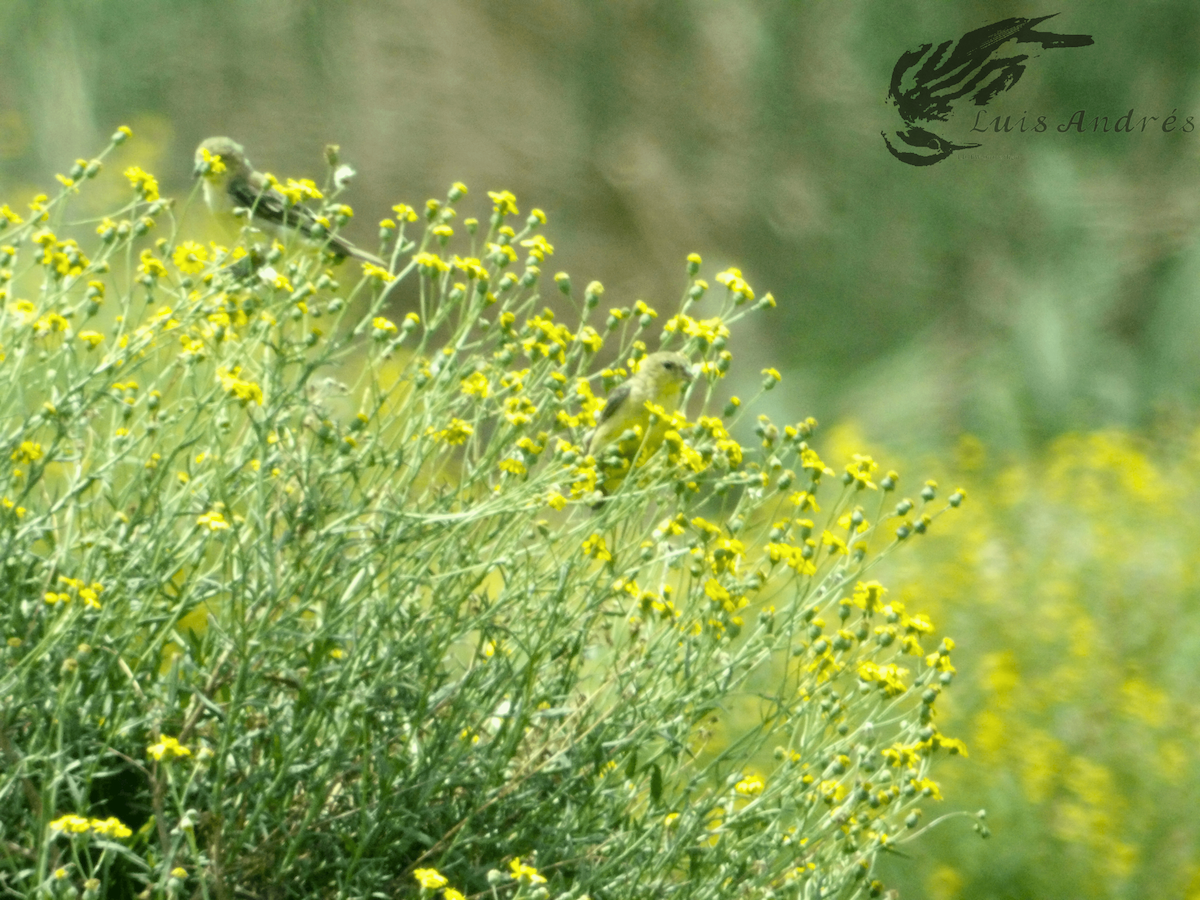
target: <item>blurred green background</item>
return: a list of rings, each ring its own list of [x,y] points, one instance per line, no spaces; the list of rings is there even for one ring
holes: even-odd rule
[[[759,294],[771,290],[780,306],[736,334],[735,391],[753,395],[760,367],[775,364],[785,377],[764,411],[781,420],[815,415],[826,429],[817,446],[869,451],[913,485],[929,474],[969,489],[968,508],[892,569],[893,587],[959,639],[960,675],[944,732],[967,739],[972,758],[947,767],[945,809],[991,807],[992,840],[981,844],[963,824],[948,823],[885,873],[907,898],[1200,896],[1197,827],[1197,587],[1195,583],[1200,305],[1196,303],[1200,130],[1182,131],[1185,116],[1200,118],[1200,5],[1191,2],[1018,4],[835,0],[800,2],[300,2],[5,0],[0,42],[0,200],[22,204],[127,123],[136,133],[116,164],[138,163],[159,177],[165,195],[187,193],[193,147],[214,133],[241,140],[256,166],[282,176],[321,176],[323,145],[334,142],[361,173],[344,199],[357,210],[348,236],[368,246],[394,202],[419,205],[461,179],[474,195],[503,187],[550,215],[551,270],[604,282],[612,306],[643,300],[669,311],[682,289],[685,254],[701,252],[708,273],[736,264]],[[895,125],[884,94],[899,53],[1006,18],[1057,14],[1044,29],[1093,35],[1094,47],[1037,52],[1020,83],[989,106],[987,116],[1047,116],[1047,132],[976,135],[985,145],[928,168],[908,167],[887,154],[879,132]],[[1179,116],[1174,132],[1093,133],[1091,119]],[[1084,109],[1086,134],[1054,129]]]

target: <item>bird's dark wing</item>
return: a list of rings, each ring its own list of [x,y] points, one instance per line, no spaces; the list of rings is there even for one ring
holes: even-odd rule
[[[252,210],[254,216],[272,224],[289,226],[303,229],[304,217],[298,207],[289,207],[282,195],[268,186],[255,184],[251,179],[237,178],[230,181],[228,188],[231,199],[237,205]],[[311,221],[311,213],[307,217]]]
[[[613,390],[608,396],[607,401],[600,413],[596,425],[600,425],[612,416],[620,405],[629,397],[631,390],[629,383],[624,383]]]
[[[254,217],[263,221],[296,229],[306,237],[312,237],[316,219],[311,210],[299,205],[289,205],[283,195],[269,186],[257,184],[251,179],[241,178],[230,182],[228,190],[235,204],[252,210]],[[322,237],[327,243],[328,250],[336,257],[356,256],[383,265],[379,259],[354,247],[337,235],[331,235],[326,232]]]

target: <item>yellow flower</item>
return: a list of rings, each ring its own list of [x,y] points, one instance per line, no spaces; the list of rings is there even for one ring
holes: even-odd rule
[[[637,300],[634,309],[634,314],[638,316],[648,316],[652,318],[657,318],[658,314],[657,311],[650,307],[642,300]]]
[[[906,629],[910,632],[922,634],[931,634],[934,630],[934,625],[923,613],[916,616],[910,617],[905,617],[904,622]]]
[[[522,349],[529,358],[556,358],[561,364],[565,359],[565,350],[575,337],[567,326],[554,322],[552,310],[546,309],[542,315],[535,315],[526,321],[526,325],[530,331],[530,336],[522,340]]]
[[[879,665],[870,660],[864,660],[859,663],[857,673],[859,678],[866,683],[877,683],[881,690],[890,698],[904,693],[908,689],[903,680],[908,673],[907,669],[894,664]]]
[[[62,332],[67,330],[69,324],[65,318],[57,313],[51,312],[37,320],[34,326],[36,337],[44,337],[53,332]]]
[[[847,464],[846,471],[854,481],[858,490],[869,488],[873,490],[878,487],[870,480],[870,476],[879,465],[869,456],[854,454],[851,463]]]
[[[97,834],[109,837],[120,838],[125,838],[132,835],[132,831],[119,820],[115,817],[110,817],[104,820],[92,819],[89,823],[93,831]]]
[[[423,270],[426,275],[433,275],[439,273],[450,271],[450,264],[433,253],[423,252],[413,256],[413,261]]]
[[[145,275],[149,275],[153,277],[161,277],[167,275],[167,271],[162,262],[155,257],[150,249],[146,248],[141,252],[138,273]]]
[[[545,450],[544,445],[539,444],[528,436],[524,436],[517,441],[517,447],[526,453],[535,457]],[[538,437],[544,440],[546,436],[545,433],[541,433]]]
[[[160,761],[191,756],[191,750],[180,744],[176,738],[170,737],[163,737],[159,743],[147,747],[147,753],[156,760]]]
[[[685,314],[679,314],[670,318],[664,326],[664,331],[670,333],[682,332],[687,336],[699,338],[705,344],[712,344],[720,338],[728,338],[730,333],[728,328],[719,316],[704,320],[696,320]]]
[[[782,543],[768,543],[767,548],[769,558],[772,563],[782,562],[803,575],[811,575],[816,573],[816,564],[810,559],[805,559],[802,548]]]
[[[612,556],[606,546],[604,538],[597,534],[592,534],[589,538],[585,539],[582,544],[582,549],[585,556],[597,559],[601,561],[612,561]]]
[[[394,322],[382,316],[373,317],[372,325],[377,331],[386,334],[395,334],[398,330]]]
[[[822,472],[823,474],[832,476],[835,474],[832,469],[826,466],[815,451],[810,448],[805,448],[801,453],[801,466],[809,470]]]
[[[78,335],[79,339],[89,344],[93,349],[103,341],[103,335],[95,331],[89,330],[83,330]]]
[[[554,252],[554,248],[543,235],[537,234],[531,238],[521,241],[521,246],[529,248],[530,255],[540,262],[544,262],[546,256],[551,256]]]
[[[763,779],[757,775],[750,775],[738,782],[735,786],[735,791],[744,796],[753,797],[761,794],[765,786]]]
[[[918,792],[927,792],[927,795],[937,800],[943,799],[938,783],[928,778],[914,779],[909,782]]]
[[[296,180],[289,178],[286,185],[275,184],[276,189],[284,195],[290,205],[295,205],[306,199],[323,199],[323,194],[310,179]]]
[[[294,291],[294,287],[285,275],[276,271],[272,267],[268,266],[259,270],[259,276],[274,286],[276,290],[286,291],[290,293]],[[263,315],[268,315],[265,311]]]
[[[476,372],[467,378],[462,380],[461,385],[461,389],[462,393],[472,396],[476,396],[482,399],[487,398],[490,394],[490,385],[487,377],[481,372]]]
[[[887,589],[878,581],[860,582],[855,585],[852,598],[855,605],[869,613],[874,613],[880,609],[883,595],[887,593]]]
[[[420,868],[413,871],[413,876],[419,883],[422,888],[434,890],[444,887],[448,882],[446,878],[439,873],[436,869],[430,868]]]
[[[208,249],[200,244],[190,240],[183,242],[176,247],[172,257],[174,264],[178,269],[186,274],[195,274],[203,269],[208,259]]]
[[[437,440],[452,445],[462,445],[473,434],[474,430],[472,425],[454,416],[446,428],[440,431],[436,431],[431,428],[426,431],[427,435],[431,435]]]
[[[39,459],[44,455],[42,447],[39,443],[26,440],[21,443],[11,454],[11,459],[16,462],[21,463],[31,463]]]
[[[507,265],[508,263],[516,261],[518,257],[515,249],[507,244],[500,244],[493,242],[488,242],[486,246],[489,254],[494,258],[491,260],[501,266]],[[504,277],[509,281],[501,280],[501,288],[505,289],[506,283],[509,288],[516,283],[516,277],[510,274]]]
[[[26,299],[21,299],[7,305],[8,311],[23,318],[22,324],[27,324],[36,318],[36,308],[32,302]]]
[[[586,346],[590,351],[594,353],[599,351],[603,344],[603,337],[591,326],[583,326],[576,336],[576,340]]]
[[[44,222],[49,218],[49,214],[46,209],[46,205],[48,198],[46,194],[40,193],[33,198],[28,205],[31,211],[36,214],[34,222]]]
[[[516,196],[507,190],[498,192],[492,191],[488,191],[488,196],[493,202],[495,213],[501,216],[510,214],[517,215],[519,211],[516,205]]]
[[[714,578],[710,578],[706,581],[705,588],[705,594],[715,603],[719,605],[723,605],[729,602],[731,598],[730,592]]]
[[[230,527],[229,523],[225,520],[222,513],[218,511],[211,511],[200,516],[197,521],[198,524],[205,526],[211,531],[215,532],[225,530]]]
[[[388,283],[394,280],[394,276],[386,269],[375,264],[364,262],[362,265],[364,277],[370,278],[374,278],[384,283]]]
[[[834,555],[838,554],[847,555],[849,552],[845,541],[825,529],[822,535],[822,543],[830,548],[830,553]]]
[[[148,203],[159,199],[159,187],[155,177],[136,166],[131,166],[125,170],[124,174],[131,184],[142,196]]]
[[[226,167],[219,154],[214,154],[206,148],[201,148],[201,152],[202,161],[208,164],[208,172],[211,174],[220,174],[226,171]]]
[[[75,833],[77,834],[86,832],[90,828],[89,820],[84,817],[72,814],[67,814],[51,822],[49,827],[53,830],[65,833]]]
[[[83,587],[78,589],[79,595],[88,607],[96,609],[102,609],[101,605],[98,600],[99,591],[103,589],[101,585],[94,584],[90,587]]]
[[[226,392],[245,404],[252,401],[261,406],[263,402],[263,396],[261,388],[257,383],[240,378],[241,366],[236,366],[232,369],[223,367],[217,370],[217,377]]]
[[[740,299],[738,302],[755,299],[753,291],[743,278],[740,270],[732,267],[715,276],[718,283],[724,284],[731,293],[739,295]]]
[[[934,737],[938,739],[939,745],[953,755],[962,755],[964,758],[969,756],[965,743],[961,739],[947,738],[939,734]]]
[[[463,258],[455,254],[452,264],[454,268],[462,271],[469,279],[480,280],[485,282],[490,279],[480,260],[474,257],[469,257]]]
[[[529,423],[537,410],[536,406],[525,397],[510,397],[505,400],[505,408],[504,415],[507,421],[515,425],[523,425]]]
[[[510,866],[512,877],[516,880],[525,885],[533,885],[546,883],[546,879],[538,873],[537,869],[529,865],[521,864],[519,856],[511,861]]]
[[[499,464],[499,468],[504,472],[515,475],[525,475],[527,472],[525,465],[519,460],[511,458],[503,459]]]

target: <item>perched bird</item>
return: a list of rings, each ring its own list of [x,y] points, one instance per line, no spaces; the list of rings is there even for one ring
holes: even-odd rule
[[[653,452],[661,445],[668,424],[660,419],[651,430],[649,423],[650,414],[646,406],[647,401],[657,404],[668,413],[676,412],[684,388],[693,378],[688,358],[675,351],[659,351],[645,357],[634,375],[611,392],[588,441],[587,449],[589,454],[594,456],[628,430],[640,426],[642,437],[636,445],[647,452]],[[610,478],[604,483],[603,492],[608,493],[620,483],[621,478]]]
[[[385,268],[386,264],[382,259],[353,245],[331,231],[313,212],[297,203],[289,202],[289,198],[271,184],[267,176],[253,169],[246,156],[243,146],[226,136],[209,137],[200,144],[195,153],[194,177],[201,178],[205,200],[211,212],[219,218],[231,218],[238,207],[247,210],[254,225],[281,238],[286,238],[289,232],[297,232],[310,240],[323,246],[339,260],[349,256]]]

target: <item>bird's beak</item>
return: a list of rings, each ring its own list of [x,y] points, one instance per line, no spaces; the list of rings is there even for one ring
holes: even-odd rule
[[[685,381],[689,383],[693,381],[695,377],[695,373],[692,367],[684,367],[684,377]]]

